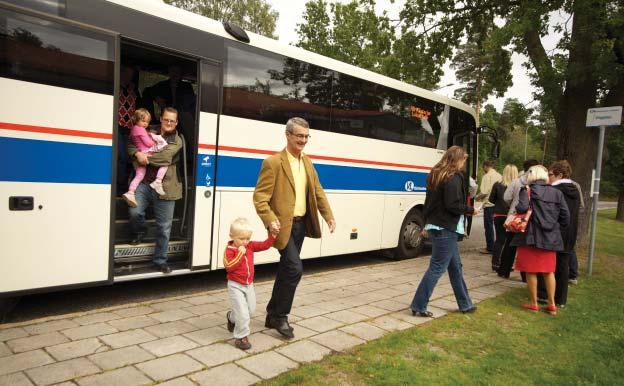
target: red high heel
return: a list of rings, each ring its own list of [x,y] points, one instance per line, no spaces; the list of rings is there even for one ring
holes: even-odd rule
[[[558,310],[557,306],[555,305],[549,305],[545,307],[544,306],[542,310],[545,312],[550,314],[551,315],[556,315]]]
[[[521,306],[522,308],[533,312],[537,312],[539,311],[539,307],[537,305],[529,304],[522,304]]]

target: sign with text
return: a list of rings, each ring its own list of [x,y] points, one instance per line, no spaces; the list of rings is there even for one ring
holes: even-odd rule
[[[613,106],[615,107],[610,107],[594,108],[588,109],[586,123],[586,127],[609,126],[616,126],[620,125],[622,116],[622,106]]]

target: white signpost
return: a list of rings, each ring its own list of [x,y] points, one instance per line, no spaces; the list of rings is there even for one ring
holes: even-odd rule
[[[603,151],[605,128],[607,126],[616,126],[620,125],[622,117],[622,106],[616,106],[612,107],[594,108],[588,109],[586,123],[586,127],[600,127],[599,136],[596,169],[592,181],[592,196],[593,200],[592,211],[592,217],[590,243],[590,247],[587,270],[588,270],[588,275],[592,275],[592,270],[594,251],[597,214],[601,172],[602,151]]]

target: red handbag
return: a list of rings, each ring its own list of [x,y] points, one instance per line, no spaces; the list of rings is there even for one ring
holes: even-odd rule
[[[508,231],[515,233],[524,233],[528,225],[529,220],[532,213],[532,208],[530,204],[531,200],[531,192],[530,187],[527,186],[527,190],[529,202],[529,207],[526,213],[520,214],[517,213],[510,216],[505,225]]]

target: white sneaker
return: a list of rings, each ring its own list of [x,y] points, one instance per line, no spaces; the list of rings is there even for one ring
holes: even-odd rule
[[[135,193],[130,191],[128,192],[123,194],[122,197],[130,207],[137,207],[137,203],[135,197]]]
[[[150,187],[151,187],[161,196],[165,195],[165,192],[162,185],[162,182],[158,181],[152,181],[154,182],[150,183]]]

